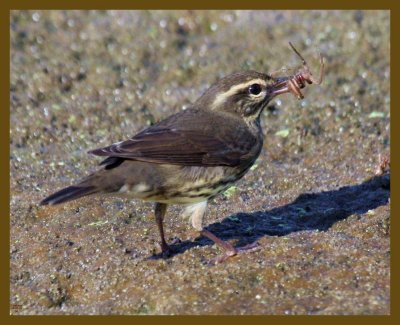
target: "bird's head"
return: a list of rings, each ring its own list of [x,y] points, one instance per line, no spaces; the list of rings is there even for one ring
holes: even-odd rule
[[[248,120],[254,120],[258,118],[263,109],[273,97],[280,93],[285,84],[279,82],[274,78],[267,74],[259,73],[255,71],[245,71],[231,74],[219,80],[214,84],[200,97],[196,103],[199,108],[206,109],[213,111],[232,113]]]

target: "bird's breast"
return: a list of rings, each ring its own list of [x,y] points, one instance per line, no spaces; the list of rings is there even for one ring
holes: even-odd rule
[[[183,204],[194,203],[204,201],[213,197],[224,191],[245,174],[238,168],[221,166],[211,167],[185,166],[178,167],[176,166],[167,166],[168,171],[164,174],[169,176],[167,176],[163,185],[154,193],[146,199],[149,200],[172,204]]]

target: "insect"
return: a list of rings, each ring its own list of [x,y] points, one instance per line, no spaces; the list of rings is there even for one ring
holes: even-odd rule
[[[279,78],[277,82],[281,82],[282,87],[277,94],[285,93],[289,92],[295,95],[299,100],[305,98],[300,89],[302,89],[308,84],[316,84],[318,85],[322,83],[324,75],[324,61],[322,56],[320,52],[320,69],[319,78],[315,79],[310,70],[305,60],[302,56],[296,49],[290,41],[289,44],[295,53],[299,56],[302,61],[302,67],[294,75],[287,77]]]

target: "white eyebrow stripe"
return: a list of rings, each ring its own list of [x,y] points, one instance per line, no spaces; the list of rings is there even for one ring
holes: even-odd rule
[[[228,90],[226,92],[220,93],[217,95],[212,105],[213,109],[217,107],[229,97],[236,93],[237,93],[238,90],[245,88],[255,83],[262,84],[260,85],[266,86],[266,81],[262,79],[256,78],[258,79],[253,79],[247,82],[243,83],[233,86]]]

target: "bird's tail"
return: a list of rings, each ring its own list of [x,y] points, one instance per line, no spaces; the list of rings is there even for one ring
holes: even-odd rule
[[[74,186],[70,186],[60,190],[49,196],[40,202],[40,205],[54,205],[66,202],[80,198],[97,192],[95,186],[86,186],[79,184]]]
[[[40,205],[54,205],[74,200],[86,196],[97,193],[112,193],[120,190],[120,189],[124,184],[125,174],[120,172],[114,172],[118,169],[106,169],[99,170],[89,175],[83,179],[79,183],[60,190],[49,196],[40,202]]]

